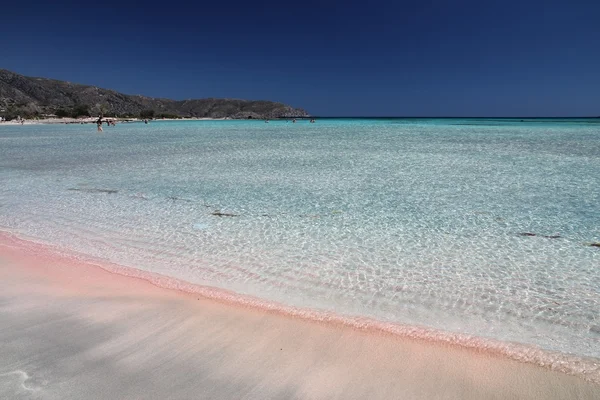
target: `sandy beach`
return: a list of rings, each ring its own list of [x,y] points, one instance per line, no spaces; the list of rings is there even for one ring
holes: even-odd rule
[[[196,398],[219,399],[392,399],[600,399],[600,386],[580,378],[492,355],[455,347],[351,329],[346,327],[303,320],[254,309],[236,306],[176,291],[159,288],[144,280],[113,274],[97,266],[56,253],[42,245],[22,240],[4,232],[0,237],[0,397],[8,399],[108,399],[183,399]]]
[[[52,125],[59,124],[95,124],[99,117],[87,117],[85,118],[56,118],[34,119],[24,119],[22,124],[19,120],[0,121],[0,126],[5,125],[9,126],[20,125],[43,125],[48,124]],[[152,121],[201,121],[224,120],[227,118],[182,118],[178,119],[166,118],[160,118]],[[105,121],[109,120],[118,123],[124,123],[143,122],[145,119],[137,118],[120,118],[107,116],[102,119]]]
[[[54,118],[32,119],[24,119],[22,124],[19,120],[14,119],[9,121],[4,121],[0,122],[0,126],[5,125],[24,125],[65,124],[87,124],[96,123],[99,117],[95,117],[75,118]],[[143,121],[143,119],[135,118],[122,118],[104,117],[103,120],[109,120],[117,122],[138,122]]]

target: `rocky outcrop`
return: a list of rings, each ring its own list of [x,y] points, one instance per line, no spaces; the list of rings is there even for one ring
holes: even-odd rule
[[[234,99],[196,99],[179,101],[135,95],[127,95],[112,90],[51,79],[28,77],[6,70],[0,69],[0,114],[19,113],[25,116],[60,113],[85,115],[138,116],[142,113],[148,115],[165,116],[248,119],[250,117],[257,119],[267,118],[271,119],[280,118],[305,117],[310,116],[305,110],[291,107],[281,103],[269,101],[254,101]]]

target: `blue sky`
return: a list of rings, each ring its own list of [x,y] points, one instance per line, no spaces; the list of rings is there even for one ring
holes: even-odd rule
[[[243,1],[152,4],[110,0],[98,3],[62,1],[59,5],[48,1],[5,4],[0,8],[0,67],[31,76],[40,76],[105,87],[126,93],[178,99],[216,97],[276,100],[307,109],[312,115],[349,116],[600,116],[600,1],[435,1],[351,1],[255,2]]]

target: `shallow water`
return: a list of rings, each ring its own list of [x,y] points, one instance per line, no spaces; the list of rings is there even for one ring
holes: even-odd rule
[[[309,122],[241,121],[156,122],[149,124],[121,124],[97,134],[93,125],[0,126],[0,227],[120,264],[301,307],[321,309],[344,315],[365,315],[382,320],[535,345],[577,355],[600,357],[600,249],[588,245],[600,241],[600,124],[598,120],[352,119]]]

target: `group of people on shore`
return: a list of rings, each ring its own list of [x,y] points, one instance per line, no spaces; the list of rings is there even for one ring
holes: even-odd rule
[[[296,123],[297,122],[296,118],[291,119],[292,123]],[[311,123],[315,123],[316,121],[315,119],[311,119],[310,122]],[[269,119],[265,119],[264,121],[265,123],[269,123]],[[286,122],[290,122],[290,120],[286,120]]]
[[[102,126],[104,122],[105,124],[106,122],[107,126],[116,126],[116,124],[115,120],[111,119],[103,119],[103,117],[101,116],[99,116],[97,122],[96,120],[97,128],[98,132],[102,132],[103,130]],[[148,119],[145,119],[143,120],[145,124],[148,124]]]

